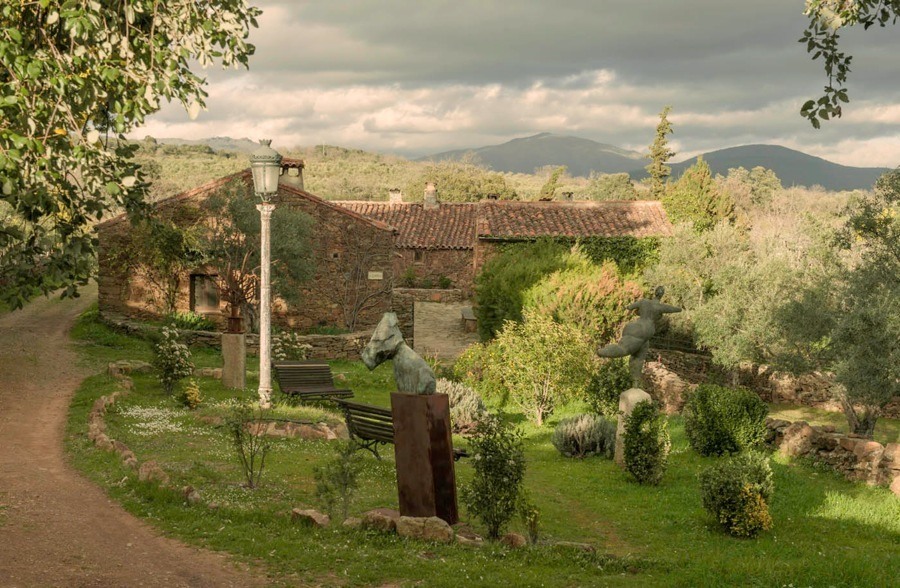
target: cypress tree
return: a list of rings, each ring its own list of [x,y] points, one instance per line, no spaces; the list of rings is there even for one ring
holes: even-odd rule
[[[667,136],[673,132],[671,123],[667,120],[667,115],[671,110],[671,106],[666,105],[660,113],[660,121],[656,130],[656,136],[650,148],[649,158],[651,162],[646,168],[651,178],[651,193],[655,199],[660,199],[665,192],[667,180],[672,169],[665,164],[676,154],[668,146]]]

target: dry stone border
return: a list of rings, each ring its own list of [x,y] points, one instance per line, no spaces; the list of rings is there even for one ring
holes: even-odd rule
[[[886,445],[852,434],[837,433],[833,426],[812,426],[804,421],[791,422],[786,420],[768,418],[766,423],[767,429],[767,444],[788,456],[799,456],[811,458],[832,468],[851,480],[864,482],[870,485],[886,486],[900,498],[900,443],[890,443]]]
[[[107,373],[118,380],[120,390],[95,400],[88,417],[88,437],[100,450],[116,452],[125,466],[137,472],[139,481],[156,483],[161,487],[169,487],[170,479],[168,475],[156,461],[152,460],[140,463],[134,453],[123,442],[110,438],[106,433],[105,415],[107,411],[117,400],[130,392],[133,388],[133,380],[126,374],[147,373],[153,369],[147,362],[123,360],[109,363]],[[191,486],[187,486],[181,490],[188,504],[198,504],[203,500],[199,492]]]

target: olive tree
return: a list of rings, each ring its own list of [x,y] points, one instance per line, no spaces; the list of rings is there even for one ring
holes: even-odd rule
[[[224,66],[246,65],[254,47],[246,41],[260,11],[241,0],[201,0],[166,2],[155,0],[34,0],[4,3],[0,9],[0,194],[6,210],[0,216],[0,297],[17,308],[36,290],[47,292],[65,286],[64,295],[75,295],[92,273],[96,242],[89,227],[111,211],[123,208],[133,214],[141,212],[147,186],[138,165],[130,158],[137,147],[126,142],[123,135],[140,125],[166,101],[180,102],[195,117],[204,106],[205,80],[191,71],[193,62],[205,67],[217,61]]]

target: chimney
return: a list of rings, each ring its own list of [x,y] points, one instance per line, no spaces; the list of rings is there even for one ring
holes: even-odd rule
[[[393,204],[398,203],[403,203],[402,192],[399,188],[394,188],[389,190],[389,203]]]
[[[428,182],[425,189],[424,194],[424,210],[432,210],[438,208],[437,193],[434,183]]]
[[[304,191],[303,170],[305,166],[303,160],[299,159],[285,158],[282,160],[281,175],[278,182]]]

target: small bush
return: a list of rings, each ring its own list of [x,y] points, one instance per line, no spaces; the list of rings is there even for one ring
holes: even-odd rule
[[[506,402],[507,389],[504,384],[500,367],[502,356],[499,348],[496,344],[486,343],[477,343],[469,346],[455,362],[452,369],[453,379],[463,383],[474,389],[484,398],[496,400],[501,406]]]
[[[438,277],[438,284],[439,288],[444,289],[448,289],[452,287],[453,283],[452,279],[446,276],[442,275]]]
[[[179,311],[171,314],[167,317],[169,324],[178,329],[185,330],[213,331],[217,329],[215,322],[204,316],[192,311]]]
[[[628,365],[628,358],[617,358],[602,361],[599,368],[591,378],[586,391],[586,399],[592,413],[609,417],[613,417],[618,414],[619,400],[621,393],[631,388],[633,384]]]
[[[231,437],[232,443],[240,462],[247,487],[252,489],[258,487],[265,465],[265,461],[271,448],[271,442],[263,433],[264,428],[262,425],[267,410],[249,402],[236,401],[233,406],[226,420],[226,425]]]
[[[330,516],[334,519],[339,507],[342,520],[348,517],[351,502],[353,495],[358,488],[358,479],[362,467],[362,463],[356,451],[357,447],[352,441],[336,444],[336,454],[332,459],[321,466],[314,468],[314,475],[316,483],[316,497]]]
[[[625,421],[624,430],[624,458],[626,470],[633,475],[640,484],[657,485],[661,480],[667,467],[668,454],[671,447],[666,418],[650,400],[638,403]]]
[[[180,396],[179,399],[188,409],[193,410],[199,407],[202,402],[202,395],[198,383],[191,377]]]
[[[752,537],[772,527],[772,520],[767,506],[774,492],[773,476],[767,456],[754,452],[748,452],[724,459],[702,471],[700,475],[700,486],[703,506],[729,534],[740,537]]]
[[[299,334],[291,332],[281,332],[276,334],[272,339],[272,358],[276,361],[298,361],[307,359],[309,351],[313,348],[311,345],[301,342]]]
[[[765,421],[768,411],[767,405],[754,392],[744,389],[728,388],[711,384],[701,384],[689,397],[683,410],[685,431],[691,447],[702,455],[708,456],[740,452],[760,445],[764,442],[766,430]]]
[[[449,398],[451,423],[452,431],[459,434],[465,434],[471,431],[479,421],[483,419],[487,413],[483,401],[476,391],[470,387],[441,377],[436,383],[436,393],[447,394]]]
[[[519,510],[520,500],[526,465],[521,431],[515,430],[507,423],[497,417],[491,416],[479,422],[470,438],[470,451],[474,473],[471,482],[463,487],[460,494],[469,514],[477,518],[487,529],[489,539],[498,539],[502,531]]]
[[[616,422],[607,419],[599,416],[586,414],[561,420],[552,434],[551,441],[556,449],[564,456],[580,458],[593,455],[603,455],[609,458],[613,456],[616,434]]]
[[[519,510],[521,519],[525,526],[529,542],[533,545],[538,543],[540,536],[540,510],[524,492],[520,499],[520,505]]]
[[[159,379],[164,391],[168,394],[172,394],[179,381],[191,375],[194,367],[191,361],[191,354],[187,346],[180,342],[178,330],[173,327],[165,326],[160,329],[160,337],[154,347],[154,357],[153,364],[159,373]]]

